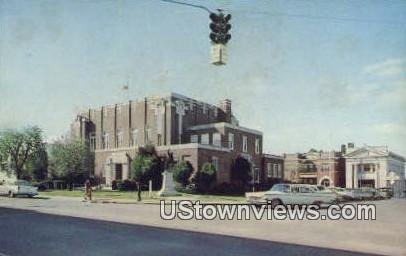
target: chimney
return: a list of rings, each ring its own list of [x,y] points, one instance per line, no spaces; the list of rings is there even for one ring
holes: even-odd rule
[[[231,104],[231,100],[229,99],[225,99],[220,101],[219,106],[220,109],[223,113],[223,117],[221,121],[227,122],[230,123],[231,121],[232,111]]]
[[[341,146],[341,152],[343,155],[346,154],[346,146],[347,145],[343,144]]]

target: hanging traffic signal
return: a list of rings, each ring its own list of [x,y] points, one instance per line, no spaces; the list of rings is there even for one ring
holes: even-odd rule
[[[229,40],[231,39],[231,35],[228,33],[231,28],[231,24],[228,23],[231,19],[231,14],[224,15],[224,14],[220,9],[218,13],[210,13],[210,15],[209,16],[212,22],[209,24],[211,30],[210,37],[211,41],[215,44],[221,44],[226,45]]]

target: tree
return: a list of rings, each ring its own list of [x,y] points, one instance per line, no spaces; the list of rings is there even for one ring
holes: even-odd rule
[[[94,154],[90,151],[89,147],[86,143],[79,141],[66,141],[62,142],[57,142],[50,146],[49,162],[51,174],[54,178],[58,178],[63,179],[69,184],[71,188],[74,183],[78,183],[82,184],[93,173],[94,165]]]
[[[194,173],[193,174],[191,178],[192,183],[196,185],[196,190],[201,193],[205,193],[209,191],[209,189],[212,184],[216,179],[216,170],[215,166],[211,163],[204,163],[201,170]]]
[[[35,126],[31,127],[27,127],[22,130],[8,130],[0,134],[0,154],[4,157],[10,155],[11,163],[15,171],[17,178],[21,178],[23,174],[23,170],[24,166],[29,158],[31,157],[41,149],[43,149],[45,146],[42,135],[42,130]]]
[[[161,186],[162,182],[162,169],[161,162],[159,158],[156,153],[155,149],[151,146],[147,146],[145,147],[140,147],[137,155],[134,159],[131,164],[131,179],[137,183],[138,191],[138,201],[142,201],[141,194],[141,186],[146,185],[150,179],[152,182],[154,188]]]
[[[177,163],[171,168],[171,169],[175,181],[181,184],[183,185],[181,186],[186,186],[189,182],[190,175],[191,175],[193,171],[193,167],[191,166],[190,162],[186,161],[181,161]]]
[[[37,181],[39,181],[43,180],[47,178],[48,170],[48,156],[45,147],[44,147],[40,149],[30,157],[25,165],[25,175],[31,179],[33,179]]]
[[[250,184],[248,183],[252,180],[251,171],[251,166],[250,162],[246,159],[240,156],[234,160],[234,161],[231,168],[231,180],[237,184],[237,185],[245,187],[246,186]]]

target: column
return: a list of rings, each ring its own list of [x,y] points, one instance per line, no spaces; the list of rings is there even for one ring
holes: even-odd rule
[[[128,180],[129,178],[129,164],[127,163],[123,163],[122,166],[122,176],[123,180]]]
[[[164,126],[164,122],[165,122],[164,118],[165,110],[165,105],[164,107],[165,102],[164,100],[160,100],[162,101],[158,102],[155,108],[156,121],[157,129],[157,134],[163,134]]]
[[[110,159],[108,165],[107,163],[107,168],[105,168],[106,185],[109,186],[113,185],[111,184],[113,179],[113,177],[112,177],[114,165],[112,159]]]
[[[358,163],[356,166],[355,164],[354,177],[354,188],[358,188],[358,182],[359,184],[358,179],[358,169],[360,165]]]
[[[183,101],[177,101],[175,102],[176,112],[178,116],[178,143],[181,144],[181,141],[183,129],[182,124],[183,126],[183,116],[185,115],[185,111],[186,109],[185,105]]]

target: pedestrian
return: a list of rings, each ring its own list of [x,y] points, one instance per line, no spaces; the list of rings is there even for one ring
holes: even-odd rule
[[[89,179],[87,179],[85,183],[85,198],[86,202],[87,200],[91,201],[92,199],[92,188],[91,183]]]

